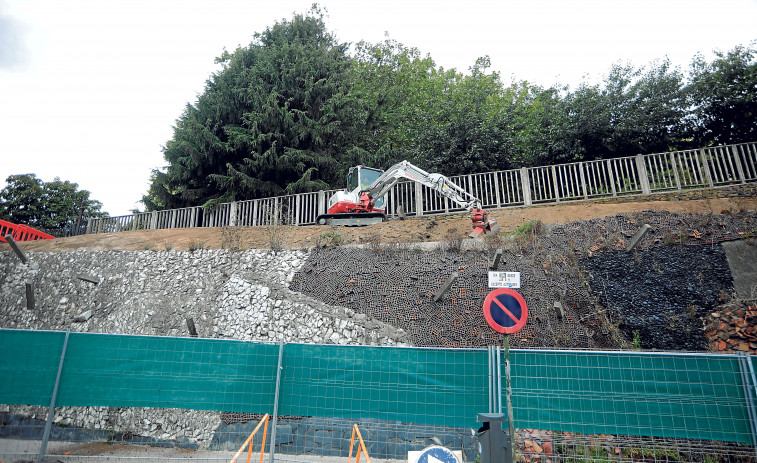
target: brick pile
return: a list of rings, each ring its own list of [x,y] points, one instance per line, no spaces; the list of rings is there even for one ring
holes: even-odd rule
[[[757,302],[751,301],[738,300],[720,306],[707,317],[706,335],[710,343],[712,350],[726,353],[743,352],[753,355],[757,355]]]

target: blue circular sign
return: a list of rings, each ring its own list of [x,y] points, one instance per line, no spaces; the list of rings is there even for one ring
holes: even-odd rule
[[[517,332],[525,326],[527,320],[528,312],[526,303],[522,296],[517,292],[508,288],[501,288],[493,291],[486,297],[483,309],[485,318],[490,327],[499,333],[510,334]]]
[[[460,463],[452,451],[442,446],[430,446],[422,451],[416,463]]]

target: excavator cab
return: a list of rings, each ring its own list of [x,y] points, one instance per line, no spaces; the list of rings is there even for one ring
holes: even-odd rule
[[[384,171],[360,165],[349,168],[347,180],[347,192],[354,193],[359,199],[359,193],[368,189],[384,172]],[[377,209],[383,209],[385,198],[382,197],[375,201],[374,206]]]

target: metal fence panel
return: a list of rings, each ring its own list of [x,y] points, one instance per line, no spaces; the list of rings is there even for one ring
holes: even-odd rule
[[[516,351],[513,355],[513,398],[517,427],[574,432],[718,440],[752,444],[752,437],[737,356],[638,353],[548,352]]]
[[[628,461],[639,452],[652,461],[665,461],[672,454],[699,457],[716,452],[744,457],[754,453],[754,448],[725,442],[753,444],[749,418],[755,403],[753,373],[743,365],[746,356],[702,354],[515,350],[511,351],[513,398],[519,455],[534,452],[533,435],[549,441],[556,460],[591,460],[597,453]],[[238,449],[262,415],[276,409],[276,385],[279,345],[222,340],[71,333],[60,382],[48,455],[57,455],[63,441],[123,443],[224,452]],[[407,453],[438,442],[462,451],[469,462],[477,457],[471,429],[477,427],[476,413],[489,411],[489,375],[497,374],[484,350],[286,344],[283,350],[275,445],[277,461],[346,456],[352,423],[358,422],[373,458],[406,459]],[[0,330],[0,346],[5,354],[0,361],[0,403],[7,403],[0,414],[0,456],[38,452],[65,333]]]

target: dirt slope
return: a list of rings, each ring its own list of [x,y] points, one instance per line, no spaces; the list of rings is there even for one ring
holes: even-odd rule
[[[280,240],[285,248],[309,247],[337,239],[341,244],[360,243],[387,243],[436,242],[464,236],[471,230],[470,220],[465,213],[443,216],[430,216],[405,220],[395,220],[367,227],[290,226],[274,227],[207,228],[147,230],[80,236],[60,239],[21,243],[24,251],[53,252],[78,249],[101,250],[163,250],[167,249],[186,250],[192,247],[197,248],[215,249],[235,246],[245,248],[268,248],[273,240]],[[650,209],[676,212],[702,214],[718,214],[724,211],[757,210],[757,197],[741,198],[718,198],[698,200],[625,202],[612,204],[586,203],[514,208],[491,211],[490,218],[495,218],[505,233],[530,220],[540,220],[546,224],[570,222],[614,215],[620,213],[632,213]],[[10,251],[10,247],[2,242],[0,251]]]

